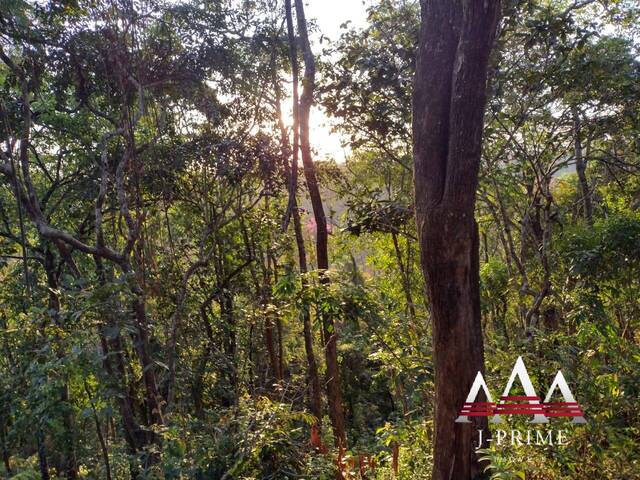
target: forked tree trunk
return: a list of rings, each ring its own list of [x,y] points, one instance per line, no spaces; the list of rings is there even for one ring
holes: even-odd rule
[[[305,67],[303,82],[303,91],[300,99],[299,120],[300,142],[304,173],[309,193],[316,225],[316,247],[317,267],[322,273],[329,268],[328,253],[328,235],[326,219],[319,187],[317,181],[314,164],[311,155],[309,136],[309,116],[313,98],[315,83],[315,61],[309,42],[303,4],[303,0],[295,0],[296,15],[301,48]],[[337,334],[334,320],[331,315],[323,314],[321,319],[325,340],[325,349],[327,395],[330,414],[336,445],[340,447],[346,447],[346,433],[338,364],[337,357]],[[321,279],[324,283],[328,281],[327,277],[323,275]]]
[[[433,480],[464,480],[473,478],[480,470],[473,443],[479,428],[486,428],[486,421],[476,420],[469,424],[455,423],[458,411],[464,402],[475,375],[483,369],[483,345],[481,327],[479,283],[479,237],[474,212],[480,157],[488,61],[500,13],[500,0],[422,0],[421,5],[422,17],[413,100],[413,132],[415,173],[416,219],[421,251],[421,263],[427,286],[433,327],[435,374],[435,426]]]
[[[298,162],[299,138],[299,131],[297,127],[299,120],[298,71],[298,52],[296,44],[293,21],[291,0],[285,0],[285,9],[292,75],[293,119],[293,144],[291,150],[291,169],[287,172],[289,177],[289,203],[287,215],[284,223],[285,229],[288,222],[289,210],[294,220],[294,228],[300,271],[303,276],[302,283],[303,290],[307,288],[307,281],[304,276],[308,271],[306,251],[297,200]],[[309,309],[305,308],[303,312],[303,332],[307,365],[308,380],[309,386],[309,407],[316,420],[315,426],[319,439],[322,427],[322,395],[316,359],[313,346],[313,331]],[[283,151],[288,149],[288,140],[280,114],[279,119],[282,137]]]

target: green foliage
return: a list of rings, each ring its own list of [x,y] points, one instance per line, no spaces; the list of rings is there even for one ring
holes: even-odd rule
[[[40,479],[45,461],[51,479],[69,478],[69,468],[88,479],[159,479],[334,479],[339,458],[346,477],[405,480],[430,479],[433,441],[434,362],[429,309],[420,262],[419,232],[413,220],[411,94],[419,25],[419,2],[381,0],[370,5],[366,27],[344,26],[342,35],[319,56],[316,99],[347,140],[350,154],[345,163],[315,162],[330,229],[330,270],[316,270],[316,224],[302,178],[296,191],[301,234],[297,239],[290,195],[291,130],[285,105],[291,90],[289,46],[284,37],[282,1],[123,2],[0,0],[0,440],[0,477],[18,479]],[[535,2],[507,2],[492,64],[478,198],[481,309],[487,378],[491,390],[503,385],[517,356],[523,356],[538,392],[561,367],[589,422],[579,427],[553,420],[569,430],[570,444],[562,448],[493,448],[481,451],[491,479],[633,479],[639,470],[640,399],[640,218],[638,10],[629,2]],[[327,406],[326,335],[337,335],[337,355],[348,443],[345,451],[336,449]],[[311,416],[310,350],[319,372],[322,418]],[[32,123],[24,156],[21,148],[29,116]],[[511,418],[514,426],[526,428],[526,418]]]
[[[486,310],[503,300],[504,296],[507,292],[509,279],[508,269],[504,263],[497,259],[493,259],[481,265],[480,272],[480,280],[483,306]]]
[[[490,473],[490,480],[526,480],[526,473],[522,471],[516,471],[515,467],[510,459],[505,456],[504,452],[497,452],[491,449],[477,449],[481,461],[486,463],[484,471]]]
[[[567,258],[570,274],[582,280],[603,281],[620,280],[620,275],[629,274],[633,276],[640,271],[640,215],[635,212],[626,212],[613,215],[599,221],[592,227],[579,227],[572,231],[564,234],[561,249]]]
[[[163,467],[165,479],[193,478],[198,479],[221,478],[227,475],[233,478],[289,478],[293,475],[310,475],[314,478],[329,478],[335,466],[327,459],[316,458],[307,444],[306,428],[314,421],[312,416],[303,412],[292,410],[291,405],[275,402],[265,397],[253,398],[247,396],[242,399],[239,410],[218,411],[200,419],[188,418],[180,419],[180,423],[171,426],[164,432],[165,452]]]

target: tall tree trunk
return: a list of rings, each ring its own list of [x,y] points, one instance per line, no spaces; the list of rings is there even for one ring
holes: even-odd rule
[[[270,366],[270,378],[274,379],[277,383],[281,383],[282,381],[280,374],[279,362],[275,344],[274,333],[274,325],[271,316],[271,312],[267,312],[266,305],[263,311],[265,316],[264,335],[265,345],[268,353]]]
[[[317,365],[313,345],[313,332],[310,312],[308,306],[305,306],[302,313],[303,321],[303,334],[308,367],[308,373],[310,388],[310,408],[316,419],[316,427],[320,433],[322,426],[322,409],[321,388]],[[294,226],[299,257],[300,270],[303,275],[308,271],[307,267],[306,254],[299,213],[296,206],[293,212]],[[307,289],[307,280],[303,277],[302,284],[303,289]]]
[[[2,451],[2,455],[4,467],[7,474],[11,477],[13,476],[13,472],[10,461],[10,454],[8,445],[7,440],[7,430],[6,421],[4,413],[0,420],[0,439]]]
[[[586,174],[586,160],[583,155],[582,136],[582,126],[579,112],[576,107],[573,109],[574,131],[574,153],[576,168],[579,184],[584,217],[589,224],[593,224],[593,210],[590,191]]]
[[[127,379],[120,327],[112,312],[118,310],[115,306],[109,305],[114,308],[107,308],[104,313],[107,328],[116,332],[111,334],[109,339],[101,332],[100,337],[102,351],[103,365],[108,377],[114,384],[110,386],[119,393],[116,396],[121,417],[124,436],[130,453],[134,455],[149,442],[146,434],[141,434],[142,430],[135,418],[135,413],[134,401],[127,387]],[[101,259],[96,255],[95,259],[98,282],[101,288],[105,288],[107,281],[107,275]],[[132,478],[137,478],[137,471],[134,462],[130,462]]]
[[[268,356],[269,362],[265,380],[268,382],[268,388],[272,389],[276,384],[282,383],[282,378],[280,370],[280,363],[277,352],[274,331],[273,313],[269,307],[272,284],[272,258],[268,252],[264,253],[259,251],[253,238],[249,235],[249,231],[245,227],[242,221],[242,232],[246,250],[251,256],[255,255],[262,260],[259,263],[261,271],[260,275],[254,266],[250,263],[249,268],[255,291],[256,298],[260,300],[261,313],[264,321],[263,335],[264,345]],[[268,210],[268,202],[265,198],[265,209]],[[258,360],[257,364],[261,364]]]
[[[87,382],[88,381],[84,380],[84,388],[90,404],[98,438],[105,468],[105,474],[106,480],[112,480],[110,463],[109,459],[108,448],[97,412],[96,407]]]
[[[274,325],[273,319],[274,313],[268,307],[273,283],[277,283],[276,275],[277,265],[271,253],[267,250],[265,253],[265,261],[266,265],[260,295],[262,299],[262,304],[265,323],[265,341],[271,365],[271,374],[278,384],[282,384],[283,378],[282,359],[282,353],[280,348],[281,342],[276,348],[276,325],[278,321],[277,317]],[[265,199],[265,210],[268,210],[268,199]],[[269,235],[269,243],[274,242]]]
[[[224,334],[223,345],[223,350],[226,357],[227,364],[224,372],[231,390],[230,397],[223,398],[227,406],[236,406],[238,398],[237,392],[236,351],[236,329],[233,308],[233,294],[226,288],[222,288],[218,301],[220,308],[220,315],[223,325]]]
[[[63,464],[64,464],[65,476],[68,480],[75,480],[77,477],[77,465],[75,443],[75,419],[73,410],[73,406],[69,398],[69,387],[68,380],[66,377],[63,383],[60,387],[60,400],[63,408],[64,442],[63,451],[64,455]],[[54,256],[49,245],[47,243],[45,250],[44,266],[47,279],[48,291],[48,310],[53,322],[57,327],[64,328],[60,321],[60,301],[57,292],[59,287]],[[64,358],[64,351],[57,348],[56,353],[57,358],[61,360]]]
[[[46,452],[46,447],[44,443],[44,436],[39,426],[36,433],[36,439],[38,455],[39,467],[40,472],[41,476],[41,480],[49,480],[50,478],[48,463]]]
[[[318,269],[323,272],[329,268],[328,253],[328,235],[326,219],[321,196],[315,172],[315,168],[311,155],[309,136],[309,118],[315,86],[315,61],[310,45],[302,0],[295,0],[296,15],[304,64],[303,92],[300,99],[299,118],[300,139],[303,168],[316,224],[316,253]],[[337,334],[333,317],[322,313],[322,325],[326,341],[325,346],[325,357],[327,373],[327,394],[330,414],[336,445],[340,447],[346,447],[346,433],[337,354]],[[328,279],[323,274],[321,280],[326,283]]]
[[[302,275],[302,288],[306,289],[307,281],[304,276],[308,271],[306,250],[298,208],[297,199],[298,164],[299,136],[298,124],[299,118],[298,71],[298,55],[294,31],[291,0],[285,0],[286,19],[292,75],[293,117],[293,141],[291,167],[288,173],[289,179],[289,209],[294,219],[294,229],[298,256],[299,268]],[[316,418],[315,428],[320,434],[322,426],[322,409],[321,388],[316,359],[313,346],[313,331],[309,309],[305,308],[302,313],[304,342],[307,361],[307,371],[309,386],[309,404],[311,412]],[[281,115],[279,115],[283,149],[288,147],[288,141]],[[288,221],[288,215],[284,223],[285,227]]]
[[[284,328],[281,316],[276,314],[275,324],[277,336],[277,342],[276,340],[277,347],[278,369],[278,377],[280,382],[284,381],[285,373],[284,335]],[[276,256],[273,250],[268,250],[268,254],[272,267],[273,284],[278,284],[279,280],[278,271],[278,265]]]
[[[160,426],[164,425],[164,421],[162,408],[164,402],[158,386],[155,363],[151,354],[149,321],[147,316],[146,291],[146,266],[144,256],[146,241],[144,234],[144,217],[140,187],[140,173],[142,169],[136,150],[136,140],[133,133],[136,121],[129,114],[124,116],[126,148],[123,158],[116,171],[116,189],[118,193],[119,207],[128,229],[128,236],[132,243],[133,263],[129,257],[129,253],[125,253],[121,267],[124,273],[131,273],[130,289],[133,297],[132,302],[133,315],[136,322],[136,331],[134,345],[140,361],[145,389],[144,403],[149,413],[152,423]],[[132,199],[128,198],[124,169],[128,169],[131,179]],[[131,214],[129,202],[131,200],[136,211],[135,220]],[[159,454],[154,454],[149,457],[152,462],[160,459]]]
[[[135,288],[132,306],[137,325],[136,331],[135,346],[143,371],[142,375],[145,387],[145,396],[144,401],[150,413],[152,422],[157,425],[164,425],[164,421],[161,407],[162,399],[158,387],[155,372],[154,363],[150,353],[149,332],[144,295],[142,291]]]
[[[285,374],[284,345],[284,331],[282,319],[279,316],[276,320],[276,330],[278,335],[278,339],[277,343],[278,347],[278,360],[279,376],[281,383],[284,379]]]
[[[422,268],[426,281],[432,319],[435,369],[435,420],[434,459],[432,476],[434,480],[463,480],[473,478],[480,470],[473,443],[478,428],[486,428],[486,418],[467,424],[455,423],[458,411],[462,406],[476,374],[483,369],[483,344],[481,326],[479,285],[479,238],[474,212],[481,148],[488,62],[500,13],[500,0],[422,0],[421,5],[422,18],[413,99],[413,133],[415,172],[414,176],[417,230],[419,235]]]
[[[407,304],[407,310],[411,319],[415,319],[416,315],[415,306],[412,298],[410,276],[409,278],[408,268],[405,268],[400,247],[399,245],[397,232],[391,232],[396,258],[402,281],[402,284]]]

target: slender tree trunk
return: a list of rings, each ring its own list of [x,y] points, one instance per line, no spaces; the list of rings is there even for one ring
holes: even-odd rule
[[[586,171],[586,160],[583,155],[582,136],[582,126],[579,111],[575,108],[573,109],[574,129],[574,154],[576,165],[576,170],[578,178],[583,208],[583,214],[588,224],[593,224],[593,210],[590,191]]]
[[[109,379],[113,381],[115,390],[119,393],[117,397],[119,410],[122,422],[124,437],[131,454],[135,454],[146,444],[146,440],[141,442],[139,433],[141,430],[135,418],[134,402],[127,386],[126,372],[122,341],[118,321],[114,319],[110,309],[104,311],[109,329],[115,330],[115,335],[112,331],[109,340],[104,334],[100,334],[104,367]],[[99,285],[104,288],[107,278],[103,263],[99,257],[94,257]]]
[[[273,320],[274,312],[270,311],[268,307],[272,284],[276,282],[275,273],[277,269],[277,265],[269,251],[265,252],[266,260],[266,266],[264,274],[264,279],[260,294],[262,299],[263,313],[265,317],[265,341],[270,360],[272,377],[276,380],[277,383],[281,384],[283,380],[281,351],[279,346],[277,347],[275,324]],[[265,199],[265,207],[268,211],[268,199]]]
[[[207,340],[200,358],[195,369],[194,378],[192,388],[193,399],[196,417],[203,418],[204,414],[204,405],[203,398],[204,380],[207,364],[211,357],[216,341],[214,333],[207,313],[211,306],[213,300],[213,296],[209,296],[200,306],[200,316],[205,334]],[[249,352],[253,351],[250,347]]]
[[[224,371],[227,377],[229,385],[231,389],[231,398],[225,398],[225,401],[228,402],[226,406],[232,406],[237,404],[237,384],[236,361],[236,332],[235,321],[233,311],[233,294],[224,288],[219,298],[220,314],[223,323],[224,333],[223,348],[228,363]]]
[[[38,455],[39,467],[40,472],[41,476],[41,480],[49,480],[50,478],[46,449],[44,442],[44,436],[41,429],[38,427],[36,434],[36,439]]]
[[[278,350],[278,358],[279,378],[281,382],[284,381],[285,373],[284,347],[284,331],[282,319],[279,316],[276,320],[276,328],[278,336],[278,342],[277,340]]]
[[[143,373],[142,372],[145,388],[145,396],[144,400],[150,412],[152,423],[159,425],[164,425],[164,421],[163,417],[161,404],[162,400],[157,384],[154,365],[150,352],[148,325],[144,295],[141,290],[133,291],[135,295],[132,306],[137,325],[135,344],[136,351],[140,360]]]
[[[11,477],[13,476],[13,471],[11,467],[10,460],[10,456],[9,449],[7,443],[7,432],[6,421],[4,416],[1,421],[0,428],[0,438],[2,449],[2,454],[3,462],[5,469],[6,473]]]
[[[304,276],[308,271],[306,250],[297,202],[298,163],[299,141],[299,131],[297,127],[299,120],[298,67],[298,53],[294,31],[291,0],[285,0],[285,8],[290,58],[292,74],[293,118],[293,145],[291,149],[291,167],[289,171],[288,162],[285,162],[285,168],[289,181],[289,204],[283,226],[285,230],[291,213],[294,221],[294,229],[298,258],[299,268],[302,275],[302,289],[307,288],[307,281]],[[307,362],[307,372],[309,387],[309,407],[316,420],[315,428],[319,439],[322,426],[322,395],[316,359],[313,346],[313,331],[309,309],[305,307],[302,313],[305,351]],[[283,153],[289,150],[288,137],[280,113],[280,103],[278,100],[278,113]]]
[[[426,282],[433,326],[435,374],[435,418],[434,459],[432,476],[434,480],[468,480],[481,472],[473,444],[478,428],[486,428],[486,418],[467,424],[455,423],[458,411],[462,406],[477,372],[483,370],[483,345],[481,327],[479,284],[479,238],[474,213],[481,147],[488,61],[500,13],[500,2],[496,0],[422,0],[422,17],[413,100],[413,131],[415,174],[416,219],[421,251],[421,263]]]
[[[149,412],[152,423],[160,426],[165,424],[162,411],[164,400],[161,395],[156,376],[156,366],[150,351],[149,322],[147,316],[146,293],[146,266],[144,255],[146,241],[143,227],[144,215],[142,211],[142,205],[139,174],[141,169],[136,151],[136,142],[133,132],[134,121],[130,116],[125,116],[125,135],[127,152],[123,156],[122,167],[129,168],[132,179],[133,199],[133,205],[136,211],[136,220],[134,221],[130,213],[123,173],[119,165],[116,174],[116,188],[118,192],[121,213],[129,230],[128,235],[136,241],[132,244],[133,262],[129,261],[129,254],[124,255],[125,260],[120,264],[124,273],[133,273],[130,286],[133,295],[132,308],[136,325],[135,348],[141,364],[145,390],[144,401]],[[150,456],[151,461],[159,460],[159,454]]]
[[[313,332],[309,308],[305,306],[302,313],[303,323],[303,334],[308,367],[308,373],[310,388],[310,408],[316,419],[316,425],[320,433],[322,426],[322,409],[321,388],[317,365],[313,345]],[[303,274],[307,273],[306,253],[299,214],[296,207],[293,213],[294,225],[295,232],[298,249],[300,269]],[[303,289],[307,289],[307,281],[303,277],[302,284]]]
[[[305,66],[303,84],[303,90],[300,100],[299,118],[300,142],[304,172],[316,224],[316,253],[318,269],[322,272],[327,271],[329,266],[328,255],[328,237],[327,224],[320,192],[315,172],[315,168],[311,154],[309,135],[309,118],[315,86],[315,61],[310,45],[302,0],[295,0],[296,14],[301,47]],[[322,313],[321,318],[326,341],[325,346],[325,357],[327,373],[327,394],[330,414],[336,445],[340,447],[346,447],[346,432],[337,354],[337,334],[336,327],[333,317]],[[329,279],[321,273],[321,279],[325,284]]]
[[[65,430],[65,436],[66,444],[64,447],[64,459],[65,477],[69,480],[74,480],[78,478],[76,450],[76,431],[75,433],[76,425],[73,409],[73,403],[70,401],[68,380],[67,382],[66,378],[64,383],[61,387],[61,403],[65,406],[65,410],[63,414],[63,423]]]
[[[64,442],[64,457],[63,461],[65,473],[65,477],[69,480],[75,480],[77,477],[77,465],[75,443],[75,419],[73,410],[73,406],[69,398],[69,388],[68,381],[65,377],[64,383],[60,386],[60,400],[63,408]],[[59,286],[54,256],[49,245],[45,245],[45,250],[44,267],[47,279],[47,283],[49,292],[49,298],[48,305],[51,318],[54,324],[60,328],[64,328],[60,321],[60,301],[57,292]],[[56,349],[56,356],[60,359],[64,358],[64,352],[58,349]]]
[[[166,400],[165,412],[170,412],[174,405],[175,397],[176,369],[179,355],[178,348],[178,335],[182,320],[183,313],[188,295],[188,286],[190,280],[197,270],[206,266],[209,261],[209,256],[201,252],[198,259],[190,265],[183,275],[182,280],[182,284],[177,297],[176,306],[171,318],[171,328],[167,347],[168,353],[167,363],[168,369],[168,374],[163,391],[163,395]]]
[[[401,276],[403,288],[407,305],[407,309],[412,319],[415,319],[416,315],[415,307],[412,296],[410,278],[408,273],[408,269],[405,268],[398,240],[398,235],[394,232],[391,233],[398,266]]]
[[[107,480],[112,480],[111,470],[108,452],[108,447],[103,433],[101,424],[99,419],[97,413],[96,407],[94,402],[88,385],[85,379],[84,381],[84,388],[88,398],[90,404],[98,438],[100,445],[104,463],[105,467],[105,475]]]
[[[264,335],[265,343],[268,354],[271,372],[271,378],[275,379],[278,383],[282,381],[280,375],[278,358],[275,345],[274,332],[274,325],[271,317],[271,313],[263,309],[265,316]]]
[[[277,342],[276,340],[277,347],[278,369],[278,377],[280,382],[284,382],[285,372],[284,336],[284,328],[281,316],[276,313],[275,325],[277,336]],[[278,271],[278,266],[277,259],[274,252],[271,249],[267,251],[272,267],[271,273],[272,273],[273,284],[277,284],[279,282]],[[270,243],[272,243],[271,236],[270,239]]]

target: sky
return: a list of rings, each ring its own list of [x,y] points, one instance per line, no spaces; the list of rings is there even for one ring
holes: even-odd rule
[[[351,20],[350,27],[362,27],[366,25],[366,8],[370,1],[356,0],[306,0],[305,5],[305,13],[309,22],[315,20],[317,27],[317,31],[313,33],[312,38],[314,54],[318,56],[323,48],[319,43],[321,34],[331,40],[337,40],[341,32],[340,25]],[[341,137],[339,133],[331,132],[330,121],[321,109],[314,107],[311,112],[310,123],[310,143],[317,152],[316,159],[332,158],[339,162],[344,162],[349,151],[341,146]]]
[[[334,40],[338,38],[340,33],[340,25],[350,20],[354,26],[364,26],[366,23],[366,6],[369,2],[365,2],[362,0],[308,0],[305,3],[305,13],[309,20],[315,19],[320,31],[331,39]]]

